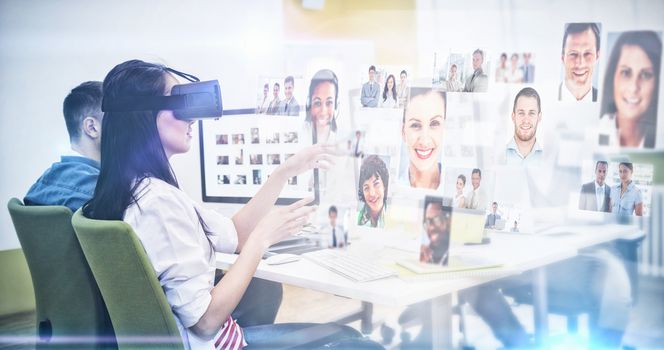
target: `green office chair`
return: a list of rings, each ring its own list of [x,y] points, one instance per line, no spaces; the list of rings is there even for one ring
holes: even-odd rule
[[[71,225],[72,211],[62,206],[24,206],[20,200],[13,198],[8,202],[9,212],[27,261],[33,282],[36,302],[37,324],[37,349],[68,348],[106,348],[115,349],[116,345],[110,319],[98,288]]]
[[[185,349],[173,314],[142,245],[131,227],[123,221],[108,221],[87,219],[79,209],[73,216],[72,223],[78,239],[106,303],[115,332],[119,349]]]

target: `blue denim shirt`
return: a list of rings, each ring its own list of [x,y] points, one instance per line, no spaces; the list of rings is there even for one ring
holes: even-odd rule
[[[25,205],[60,205],[65,206],[75,211],[81,207],[92,198],[96,184],[100,171],[100,166],[99,162],[88,158],[77,156],[62,156],[61,161],[55,163],[48,169],[44,173],[28,191],[24,199]]]
[[[612,213],[624,216],[633,215],[636,205],[643,202],[641,190],[632,182],[630,182],[627,187],[626,191],[621,198],[622,183],[612,186],[610,195],[612,206]]]

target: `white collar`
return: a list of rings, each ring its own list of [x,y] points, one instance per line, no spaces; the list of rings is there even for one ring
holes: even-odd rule
[[[72,148],[70,148],[63,154],[61,155],[66,156],[74,156],[78,157],[89,158],[85,156]]]
[[[543,150],[542,146],[538,143],[537,137],[532,149],[528,155],[524,157],[520,152],[515,140],[514,136],[513,136],[510,141],[507,145],[507,149],[511,149],[515,151],[519,156],[521,159],[525,159],[538,152],[542,152]]]
[[[593,89],[592,84],[588,91],[581,100],[577,100],[576,98],[567,87],[564,81],[563,81],[560,88],[561,90],[561,101],[588,102],[592,102]]]

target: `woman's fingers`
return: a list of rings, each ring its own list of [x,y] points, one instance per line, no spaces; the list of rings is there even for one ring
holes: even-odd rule
[[[315,147],[319,148],[319,152],[322,153],[331,154],[329,155],[334,155],[338,152],[336,143],[320,143],[315,145]]]
[[[306,218],[311,214],[315,212],[317,208],[314,206],[310,207],[303,207],[297,208],[289,212],[284,216],[284,220],[285,222],[289,222],[301,217],[305,217]]]
[[[310,168],[316,168],[320,169],[327,170],[331,168],[335,165],[336,161],[335,162],[335,157],[328,154],[322,154],[314,158],[310,166]]]
[[[328,154],[320,154],[322,155],[318,155],[314,160],[316,162],[324,162],[335,163],[336,161],[336,157]]]
[[[302,217],[289,222],[284,228],[284,231],[288,233],[288,235],[296,234],[302,230],[307,221],[306,218]]]
[[[322,160],[324,161],[319,161],[315,163],[314,164],[312,168],[314,168],[322,170],[328,170],[334,167],[335,163],[326,161]]]
[[[292,211],[296,209],[300,208],[314,201],[314,197],[309,196],[295,202],[291,204],[287,207],[286,208],[287,211]]]

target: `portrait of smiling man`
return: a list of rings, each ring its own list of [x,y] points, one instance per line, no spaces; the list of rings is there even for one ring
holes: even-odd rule
[[[524,165],[539,162],[542,157],[543,150],[537,139],[537,127],[541,119],[541,100],[539,95],[536,90],[530,87],[526,87],[519,91],[515,98],[511,117],[514,127],[514,133],[512,138],[508,143],[506,149],[506,163],[510,165]]]
[[[593,85],[593,75],[599,58],[600,50],[600,23],[567,23],[565,29],[562,45],[562,52],[561,57],[564,69],[563,80],[559,86],[558,101],[566,101],[597,102],[598,91]]]

